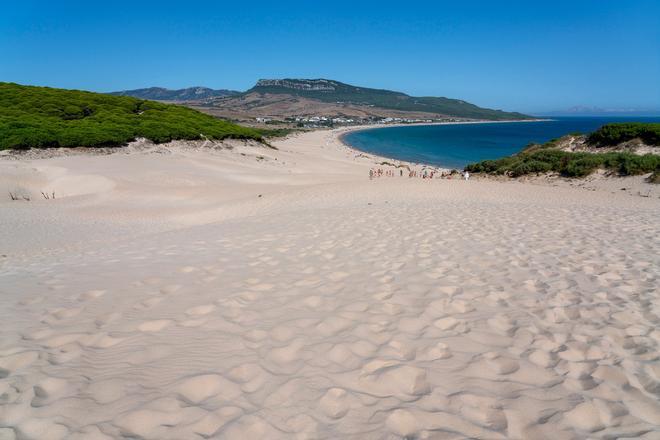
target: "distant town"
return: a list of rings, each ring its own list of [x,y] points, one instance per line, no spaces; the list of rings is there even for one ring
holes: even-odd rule
[[[364,118],[353,118],[325,116],[292,116],[280,119],[265,117],[256,117],[255,122],[259,124],[277,125],[282,124],[289,124],[301,128],[324,128],[342,126],[381,124],[409,124],[428,123],[451,122],[457,122],[469,120],[464,118],[410,118],[388,117],[380,117],[372,116]]]

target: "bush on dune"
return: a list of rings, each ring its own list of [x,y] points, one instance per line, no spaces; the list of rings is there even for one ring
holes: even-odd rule
[[[556,172],[567,177],[585,177],[600,168],[611,170],[623,175],[636,175],[654,172],[660,173],[660,156],[651,154],[643,155],[637,155],[625,152],[601,153],[578,153],[555,150],[542,150],[530,153],[521,153],[517,155],[496,160],[488,160],[466,166],[467,171],[475,173],[484,173],[517,177],[524,175],[537,173]]]
[[[637,138],[641,140],[647,145],[660,146],[660,123],[615,123],[607,124],[590,134],[587,138],[588,143],[595,146],[613,146]]]
[[[230,138],[262,140],[262,134],[257,130],[237,125],[185,107],[149,101],[123,96],[116,96],[80,91],[27,86],[9,83],[0,83],[0,149],[52,148],[85,146],[90,147],[121,146],[141,136],[160,144],[171,140],[220,139]]]
[[[516,155],[494,160],[487,160],[466,166],[465,170],[476,173],[485,173],[515,177],[537,173],[556,172],[567,177],[584,177],[599,169],[604,169],[616,172],[622,175],[638,175],[648,173],[653,173],[660,176],[660,155],[653,154],[639,155],[624,151],[620,152],[595,153],[587,152],[569,152],[558,149],[558,143],[556,139],[542,144],[535,144],[529,145]],[[660,145],[660,123],[617,123],[607,124],[588,136],[587,141],[598,146],[612,146],[637,138],[650,145]]]

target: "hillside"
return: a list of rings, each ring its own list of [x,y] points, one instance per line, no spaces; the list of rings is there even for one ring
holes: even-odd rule
[[[305,122],[314,117],[338,118],[349,124],[365,124],[383,122],[423,122],[453,119],[510,120],[532,119],[532,117],[520,113],[482,108],[462,100],[437,97],[413,97],[400,92],[354,86],[332,80],[322,79],[262,79],[257,82],[255,86],[244,92],[229,96],[191,99],[185,101],[187,106],[212,115],[233,120],[254,123],[255,118],[294,123]]]
[[[552,172],[567,177],[585,177],[600,168],[621,176],[651,173],[650,181],[656,181],[660,175],[660,123],[614,123],[606,125],[587,135],[573,134],[541,144],[532,144],[513,156],[492,160],[487,160],[466,166],[466,170],[475,173],[482,173],[515,177],[526,175]]]
[[[276,79],[270,80],[262,79],[252,88],[240,96],[244,97],[252,94],[267,95],[288,95],[321,101],[327,103],[350,104],[358,106],[374,107],[402,112],[413,112],[448,116],[453,117],[476,119],[502,120],[519,119],[531,119],[526,115],[483,108],[461,100],[441,97],[413,97],[400,92],[353,86],[332,80],[322,79]]]
[[[16,149],[85,146],[89,147],[120,146],[139,137],[147,138],[157,143],[178,139],[213,139],[236,138],[262,140],[261,132],[217,119],[189,108],[133,98],[81,91],[19,85],[12,83],[0,83],[0,149]]]
[[[204,87],[192,87],[181,89],[175,89],[175,90],[157,87],[146,88],[113,92],[108,94],[118,96],[129,96],[141,99],[169,101],[195,101],[213,98],[238,95],[241,92],[223,89],[216,90]]]

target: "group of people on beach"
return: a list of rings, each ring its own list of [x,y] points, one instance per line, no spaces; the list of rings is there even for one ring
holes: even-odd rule
[[[436,178],[447,179],[451,179],[458,174],[455,170],[451,172],[425,169],[419,172],[414,169],[408,169],[408,177],[413,178],[432,179]],[[396,170],[377,168],[373,168],[369,170],[369,179],[379,178],[384,176],[389,177],[404,176],[404,171],[402,167]],[[467,181],[470,178],[468,170],[460,173],[463,179]]]

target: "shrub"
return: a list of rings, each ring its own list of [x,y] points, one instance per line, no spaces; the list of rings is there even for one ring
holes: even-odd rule
[[[593,154],[588,153],[584,153],[579,156],[571,158],[566,162],[564,167],[560,170],[561,174],[570,177],[584,177],[595,171],[603,162],[603,158]]]
[[[595,146],[613,146],[632,139],[638,138],[648,145],[660,146],[660,123],[611,123],[603,126],[589,135],[587,139],[588,143]]]
[[[566,152],[558,150],[540,150],[530,153],[521,153],[515,156],[494,160],[488,160],[466,166],[465,170],[476,173],[507,174],[516,177],[532,173],[543,173],[553,171],[567,177],[585,177],[599,168],[614,170],[623,175],[637,175],[652,172],[660,172],[660,156],[651,154],[641,156],[630,153],[586,153]]]
[[[80,91],[27,86],[9,83],[0,83],[0,149],[16,149],[86,146],[90,147],[119,146],[142,136],[157,143],[178,139],[216,139],[233,138],[262,140],[263,136],[259,131],[237,125],[185,107],[149,101],[123,96],[116,96]]]
[[[615,171],[622,175],[637,175],[652,172],[656,174],[660,173],[660,156],[652,154],[638,155],[627,152],[592,153],[582,152],[569,152],[556,149],[556,140],[552,140],[542,145],[530,144],[516,155],[494,160],[489,160],[467,165],[465,170],[476,173],[506,174],[516,177],[532,173],[540,173],[554,171],[568,177],[584,177],[601,168]],[[615,145],[630,139],[639,138],[649,145],[660,145],[660,123],[623,123],[605,125],[588,137],[588,142],[597,142],[601,145]]]

